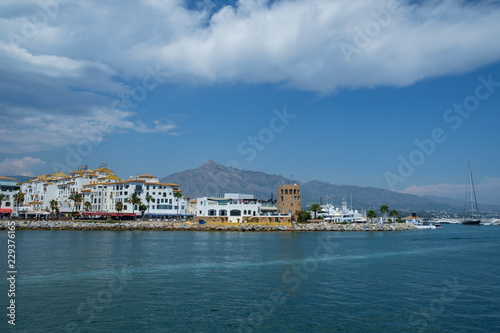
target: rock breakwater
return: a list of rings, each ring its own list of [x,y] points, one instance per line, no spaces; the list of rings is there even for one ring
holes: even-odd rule
[[[337,224],[333,223],[287,224],[236,224],[232,225],[224,224],[208,224],[201,225],[189,222],[160,222],[142,221],[110,222],[67,221],[13,221],[16,230],[93,230],[97,231],[102,230],[116,231],[125,230],[142,230],[175,231],[236,231],[240,232],[251,231],[263,232],[294,231],[395,231],[416,230],[415,226],[405,223],[383,224]],[[8,225],[9,221],[2,221],[0,224],[0,230],[8,230]]]

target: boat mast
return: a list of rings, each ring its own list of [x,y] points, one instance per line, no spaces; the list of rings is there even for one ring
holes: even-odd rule
[[[471,171],[470,160],[468,160],[469,181],[470,203],[471,207],[470,206],[471,217],[474,217],[474,211],[478,212],[477,200],[476,197],[474,185],[472,173]]]

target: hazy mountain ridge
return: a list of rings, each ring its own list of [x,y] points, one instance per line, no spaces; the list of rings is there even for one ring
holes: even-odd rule
[[[301,184],[302,202],[304,208],[314,202],[330,200],[336,205],[340,205],[344,198],[351,206],[351,195],[352,197],[352,206],[356,209],[374,209],[378,210],[381,205],[385,204],[391,209],[397,209],[403,212],[453,212],[458,213],[462,211],[462,206],[457,206],[452,204],[414,195],[395,192],[373,187],[363,187],[347,185],[337,185],[315,180],[304,183],[297,180],[293,181],[280,175],[272,175],[261,172],[240,170],[224,166],[211,160],[198,168],[176,173],[161,179],[162,182],[172,182],[180,185],[184,195],[194,198],[227,193],[239,193],[254,194],[257,198],[267,200],[272,196],[276,198],[278,185],[287,184]]]
[[[16,175],[12,175],[8,176],[4,176],[7,177],[16,179],[19,183],[30,181],[29,180],[33,177],[28,176]]]

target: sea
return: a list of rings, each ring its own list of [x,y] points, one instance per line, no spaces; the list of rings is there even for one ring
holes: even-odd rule
[[[500,332],[500,226],[443,225],[442,229],[393,232],[205,232],[183,231],[15,231],[15,295],[8,296],[12,287],[7,260],[7,231],[0,233],[0,250],[4,277],[0,283],[1,303],[0,332]],[[15,322],[8,316],[11,299],[15,301]]]

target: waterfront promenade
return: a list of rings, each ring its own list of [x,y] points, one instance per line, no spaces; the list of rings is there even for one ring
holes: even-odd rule
[[[382,224],[372,223],[360,224],[356,223],[348,224],[326,223],[309,223],[305,224],[277,223],[266,224],[262,223],[247,224],[235,223],[207,223],[202,225],[192,222],[172,222],[138,221],[104,222],[76,221],[31,221],[15,220],[15,230],[85,230],[92,231],[107,230],[111,231],[130,230],[181,231],[236,231],[240,232],[251,231],[269,231],[273,232],[282,231],[396,231],[413,230],[417,227],[407,223]],[[0,221],[0,230],[8,230],[8,226],[9,220]]]

